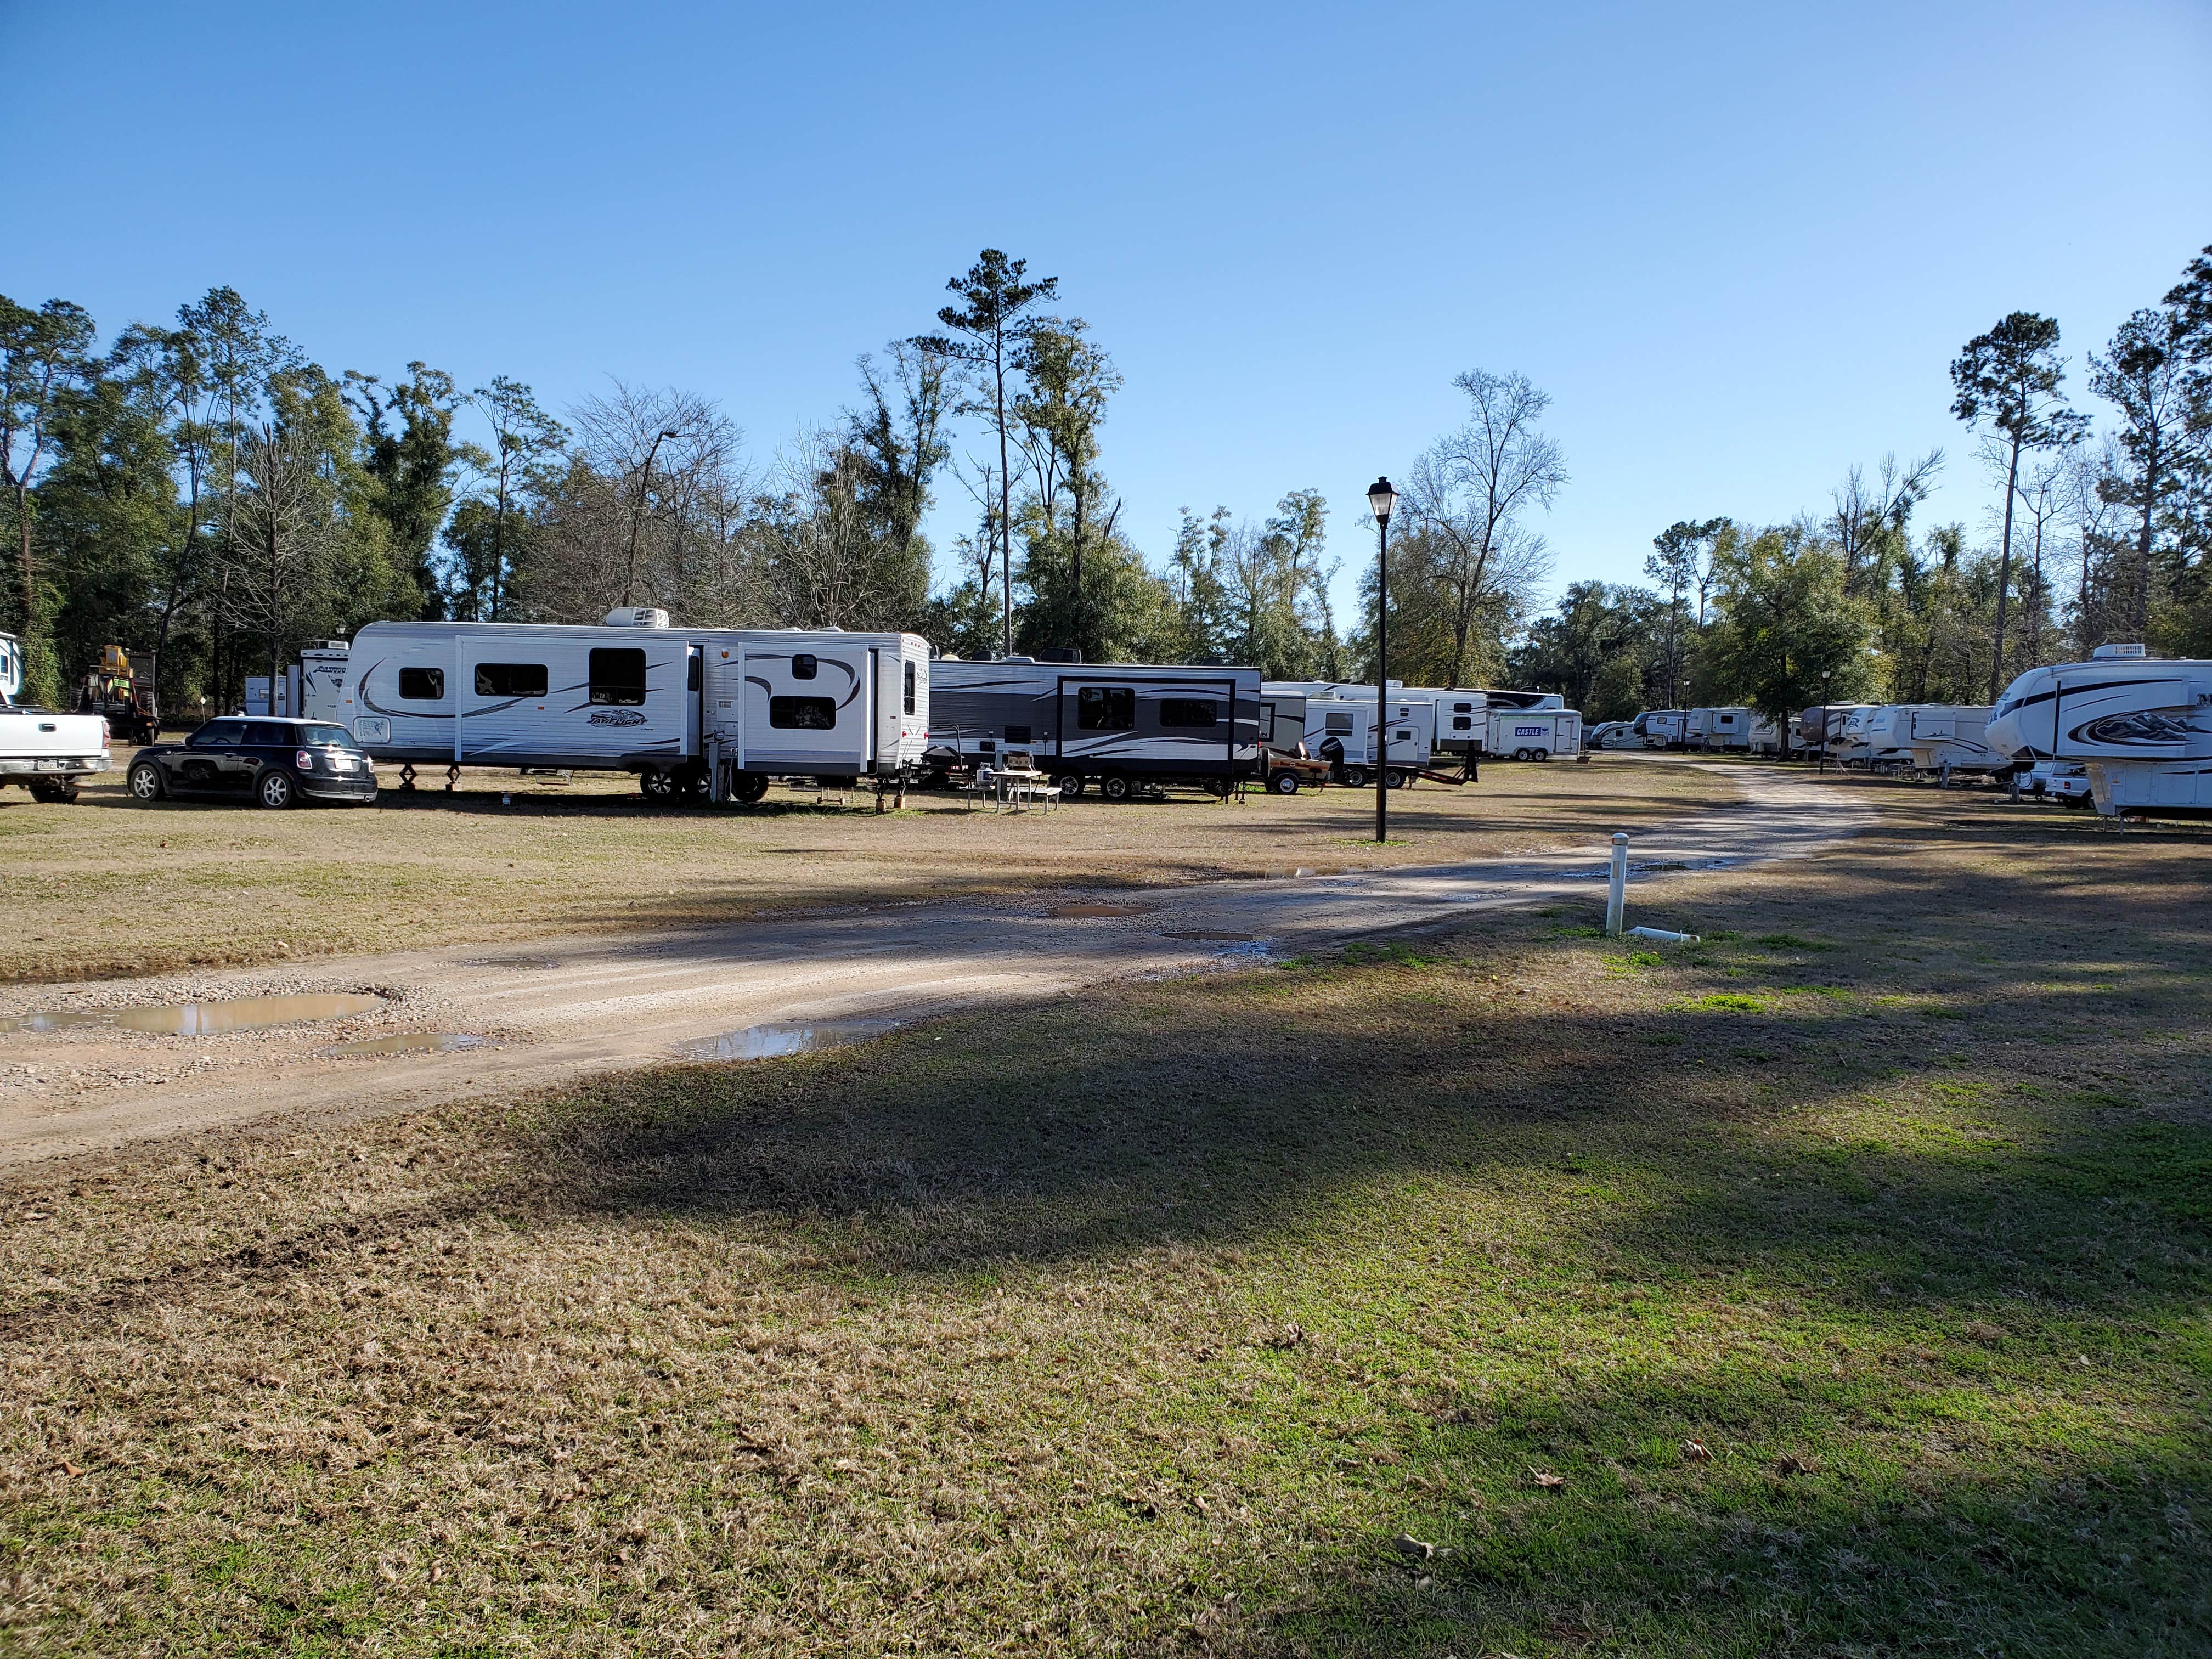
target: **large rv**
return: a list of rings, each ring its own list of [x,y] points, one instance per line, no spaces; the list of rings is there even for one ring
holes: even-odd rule
[[[1923,774],[2010,771],[2010,762],[1995,754],[1985,740],[1985,726],[1992,711],[1989,706],[1917,705],[1905,710],[1901,741],[1912,770]]]
[[[772,776],[894,777],[916,765],[927,742],[930,663],[926,641],[907,634],[668,628],[664,611],[617,611],[603,626],[436,622],[374,623],[360,629],[335,684],[326,659],[317,674],[341,720],[373,757],[401,764],[404,787],[419,767],[465,765],[632,772],[648,797],[667,799],[684,793],[757,800]]]
[[[1774,723],[1746,707],[1715,707],[1690,708],[1683,726],[1686,747],[1713,751],[1778,752],[1781,746],[1780,732]]]
[[[1796,746],[1806,755],[1815,755],[1825,747],[1831,758],[1840,758],[1847,737],[1848,724],[1852,714],[1870,708],[1871,705],[1838,703],[1808,707],[1801,713],[1796,722]]]
[[[2101,814],[2212,814],[2212,659],[2150,659],[2142,645],[2110,645],[2096,648],[2090,661],[2033,669],[2013,681],[1992,711],[1984,736],[1990,748],[2013,765],[2024,766],[2044,761],[2086,763],[2093,799]]]
[[[1649,749],[1680,749],[1686,742],[1688,718],[1687,711],[1678,709],[1648,710],[1636,717],[1632,728]]]
[[[928,739],[931,749],[956,754],[964,765],[988,764],[1007,751],[1025,751],[1068,799],[1094,787],[1108,799],[1122,799],[1140,787],[1191,783],[1220,793],[1261,771],[1259,745],[1276,735],[1262,730],[1263,699],[1258,672],[1251,668],[1056,663],[1016,657],[993,660],[942,659],[935,663]],[[1277,725],[1276,711],[1264,710],[1268,725]]]

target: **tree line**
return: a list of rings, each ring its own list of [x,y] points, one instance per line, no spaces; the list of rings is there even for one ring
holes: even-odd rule
[[[1508,657],[1513,684],[1561,692],[1592,720],[1628,717],[1644,708],[1744,704],[1777,718],[1825,701],[1990,703],[2018,672],[2126,640],[2173,656],[2212,656],[2212,248],[2204,250],[2158,305],[2136,310],[2084,364],[2086,387],[2109,411],[2105,428],[2069,403],[2059,324],[2037,313],[2015,311],[1966,344],[1950,367],[1954,415],[1966,426],[1996,495],[1984,525],[1913,523],[1946,457],[1940,449],[1911,461],[1850,469],[1823,509],[1773,526],[1724,518],[1677,521],[1658,535],[1644,568],[1650,586],[1573,582],[1548,616],[1534,620]]]
[[[393,617],[588,623],[617,605],[659,605],[690,624],[911,629],[951,653],[1079,652],[1085,659],[1249,663],[1276,678],[1372,679],[1376,571],[1364,570],[1357,616],[1336,615],[1324,495],[1294,488],[1257,517],[1185,508],[1172,546],[1152,559],[1136,545],[1103,464],[1105,427],[1122,378],[1087,322],[1061,309],[1060,283],[989,248],[949,283],[935,327],[859,357],[850,403],[760,453],[713,398],[619,382],[556,413],[507,375],[472,389],[419,361],[396,374],[325,371],[233,289],[216,288],[161,325],[133,323],[102,346],[92,317],[66,300],[32,307],[0,297],[0,447],[9,544],[0,623],[23,638],[30,695],[53,702],[114,641],[155,656],[164,707],[236,706],[246,676],[274,672],[303,644]],[[2068,404],[2057,323],[2017,312],[1967,344],[1952,368],[1955,404],[2001,494],[1984,532],[1913,522],[1944,455],[1849,471],[1826,509],[1778,526],[1686,519],[1657,536],[1643,586],[1578,581],[1539,615],[1553,559],[1540,523],[1570,481],[1543,392],[1522,374],[1473,368],[1455,378],[1466,417],[1412,461],[1390,537],[1390,675],[1410,684],[1554,688],[1595,720],[1686,702],[1745,702],[1778,714],[1819,700],[1982,701],[2018,668],[2124,635],[2179,653],[2211,650],[2212,249],[2157,306],[2137,312],[2087,364],[2087,386],[2118,417],[2101,436]],[[964,522],[940,550],[922,526]]]

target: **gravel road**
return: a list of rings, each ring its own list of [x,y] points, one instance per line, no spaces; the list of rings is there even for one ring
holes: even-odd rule
[[[495,948],[465,945],[257,969],[23,988],[0,999],[0,1017],[58,1011],[80,1014],[216,999],[321,993],[374,994],[385,1006],[350,1018],[192,1036],[121,1030],[99,1018],[56,1029],[0,1031],[0,1166],[105,1149],[137,1139],[304,1113],[333,1123],[400,1109],[562,1084],[598,1071],[670,1062],[699,1044],[767,1023],[915,1019],[951,1009],[1066,994],[1129,975],[1165,975],[1307,952],[1358,936],[1446,926],[1476,911],[1575,895],[1599,900],[1610,848],[1601,842],[1474,864],[1057,896],[995,905],[905,904],[665,933],[561,938]],[[1755,861],[1804,855],[1872,822],[1872,808],[1847,793],[1814,787],[1784,772],[1729,769],[1742,799],[1681,817],[1631,848],[1637,881],[1678,884]],[[336,1055],[337,1046],[405,1033],[447,1034],[475,1047]]]

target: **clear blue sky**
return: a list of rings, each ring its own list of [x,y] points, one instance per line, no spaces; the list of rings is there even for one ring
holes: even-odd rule
[[[757,452],[850,398],[854,355],[929,325],[945,278],[994,244],[1054,275],[1127,377],[1105,432],[1105,464],[1141,546],[1161,558],[1182,505],[1257,515],[1296,486],[1329,495],[1344,592],[1369,555],[1360,494],[1460,416],[1450,376],[1468,366],[1522,370],[1549,392],[1574,480],[1547,526],[1564,580],[1635,578],[1653,533],[1681,516],[1775,520],[1820,503],[1849,464],[1942,442],[1955,458],[1933,512],[1974,522],[1990,496],[1948,411],[1948,359],[2010,308],[2054,313],[2076,353],[2163,292],[2212,234],[2212,8],[2197,0],[1832,5],[972,7],[489,4],[26,4],[0,0],[0,141],[8,161],[0,293],[82,301],[108,331],[229,283],[325,367],[391,374],[418,356],[473,385],[507,372],[558,406],[620,377],[710,394],[746,426]]]

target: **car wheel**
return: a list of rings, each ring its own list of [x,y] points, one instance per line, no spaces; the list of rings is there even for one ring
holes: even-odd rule
[[[1296,772],[1285,772],[1277,775],[1271,786],[1273,793],[1286,796],[1297,794],[1301,787],[1301,780]]]
[[[1062,800],[1079,799],[1084,792],[1085,781],[1079,774],[1066,773],[1055,776],[1052,781],[1054,787],[1058,788]]]
[[[1100,781],[1101,795],[1109,801],[1119,802],[1127,800],[1131,793],[1131,785],[1127,778],[1118,774],[1107,774]]]
[[[150,803],[161,800],[167,793],[158,765],[151,762],[141,761],[132,766],[128,775],[127,785],[130,794],[141,803]]]
[[[295,781],[289,774],[280,769],[271,769],[265,771],[256,785],[256,797],[260,805],[269,810],[286,810],[295,806],[298,793]]]

